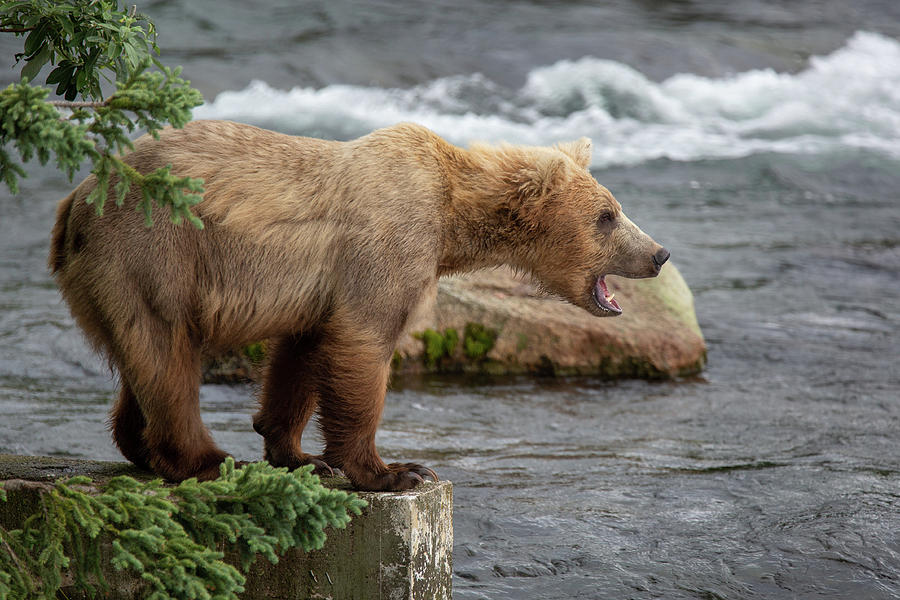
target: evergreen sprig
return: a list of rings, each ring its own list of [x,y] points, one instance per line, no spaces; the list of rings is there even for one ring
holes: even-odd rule
[[[9,140],[14,144],[23,161],[28,161],[36,154],[41,163],[46,165],[52,152],[56,157],[58,167],[67,173],[70,180],[85,158],[95,159],[99,157],[94,142],[86,137],[88,124],[61,120],[58,110],[44,99],[50,90],[22,84],[11,84],[0,93],[0,138],[4,143],[0,148],[0,172],[4,181],[13,193],[18,192],[17,177],[25,177],[25,171],[11,160],[4,147]]]
[[[146,587],[146,598],[153,600],[183,599],[214,600],[235,600],[245,584],[244,574],[259,553],[274,563],[286,549],[298,547],[308,551],[323,547],[326,527],[342,528],[367,504],[354,494],[323,487],[309,466],[291,472],[259,462],[237,469],[230,458],[222,465],[220,478],[205,483],[190,479],[170,488],[161,481],[139,482],[127,476],[113,478],[98,494],[86,476],[57,482],[42,493],[41,510],[27,519],[21,529],[7,532],[0,527],[0,600],[23,598],[54,599],[67,572],[78,589],[92,592],[108,589],[101,567],[101,541],[109,543],[110,563],[115,569],[137,572]],[[213,548],[229,545],[237,550],[241,571],[224,561],[224,553]],[[0,502],[7,498],[0,487]]]
[[[0,0],[0,31],[25,36],[23,52],[16,54],[17,63],[24,59],[22,83],[10,85],[0,93],[0,178],[14,194],[18,191],[18,180],[26,174],[6,150],[12,144],[24,163],[36,155],[41,164],[49,162],[51,154],[70,180],[86,159],[92,161],[99,184],[87,200],[102,215],[112,176],[117,180],[114,187],[116,204],[121,205],[133,185],[140,189],[141,198],[137,206],[149,227],[154,203],[169,210],[171,220],[179,224],[184,218],[200,229],[202,222],[190,209],[202,199],[203,180],[172,175],[170,165],[144,175],[129,166],[117,155],[134,148],[127,134],[142,129],[156,137],[166,122],[180,128],[191,119],[191,109],[202,103],[202,95],[180,76],[180,69],[168,69],[157,59],[156,28],[146,16],[119,7],[119,0]],[[49,89],[32,85],[32,81],[47,62],[56,66],[45,79],[66,100],[46,100]],[[100,76],[115,84],[115,91],[104,101]],[[79,95],[87,100],[74,101]]]

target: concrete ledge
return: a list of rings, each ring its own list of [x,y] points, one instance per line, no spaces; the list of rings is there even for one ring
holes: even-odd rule
[[[322,550],[305,553],[298,550],[288,551],[275,566],[263,558],[257,560],[248,575],[244,598],[289,600],[311,598],[341,600],[370,599],[399,600],[451,599],[452,569],[452,484],[448,482],[426,483],[411,491],[396,493],[359,493],[370,505],[343,530],[327,529],[328,538]],[[41,486],[63,477],[86,475],[100,483],[120,474],[146,480],[153,476],[126,463],[92,461],[61,458],[0,455],[0,482],[6,482],[8,501],[0,504],[0,525],[8,529],[19,528],[26,517],[37,511]],[[142,597],[136,580],[110,570],[107,579],[113,589],[110,599],[129,600]],[[349,489],[348,481],[340,478],[323,479],[325,486]],[[66,598],[80,598],[66,589]]]

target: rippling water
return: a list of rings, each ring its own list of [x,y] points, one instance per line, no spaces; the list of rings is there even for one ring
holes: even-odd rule
[[[697,379],[660,383],[583,380],[415,378],[394,382],[378,441],[385,458],[422,461],[455,483],[455,598],[894,598],[900,596],[900,403],[900,91],[900,16],[895,2],[747,3],[617,2],[598,7],[583,3],[430,3],[414,10],[404,3],[260,3],[154,2],[142,8],[157,17],[169,63],[182,63],[209,100],[195,115],[243,120],[293,133],[346,139],[398,120],[417,120],[462,145],[473,139],[543,144],[588,135],[595,139],[594,175],[614,192],[633,219],[667,247],[695,293],[698,317],[709,344],[709,368]],[[0,451],[118,459],[103,423],[115,386],[104,365],[83,343],[44,268],[55,203],[72,186],[50,168],[33,167],[19,197],[0,194]],[[253,388],[204,385],[201,401],[217,441],[242,459],[258,458],[262,444],[250,426]],[[0,54],[12,47],[0,37]]]

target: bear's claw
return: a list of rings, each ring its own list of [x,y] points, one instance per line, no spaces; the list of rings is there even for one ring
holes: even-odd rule
[[[401,475],[413,475],[414,486],[425,481],[425,477],[429,477],[435,482],[440,481],[434,470],[416,463],[391,463],[387,465],[391,472]]]
[[[335,475],[334,469],[318,456],[313,456],[309,455],[307,464],[314,464],[313,474],[320,476],[325,476],[334,477]]]
[[[290,470],[294,470],[300,467],[310,464],[314,466],[313,474],[320,476],[327,476],[331,477],[335,476],[335,470],[319,455],[300,454],[290,453],[277,453],[267,448],[263,458],[273,466],[280,467],[286,467]]]
[[[426,476],[435,481],[439,480],[435,472],[431,469],[415,463],[392,463],[387,465],[388,471],[378,474],[365,474],[364,478],[355,478],[351,476],[351,479],[358,489],[370,491],[402,491],[414,488],[425,481]]]
[[[406,470],[419,476],[423,481],[426,476],[431,478],[434,482],[438,482],[440,480],[433,469],[414,463],[392,463],[387,466],[393,470]]]

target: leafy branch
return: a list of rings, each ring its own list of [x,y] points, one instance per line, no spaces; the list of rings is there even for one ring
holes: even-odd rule
[[[323,547],[326,527],[345,528],[352,514],[358,515],[367,503],[351,493],[324,488],[308,466],[291,472],[258,462],[237,469],[230,458],[222,465],[220,478],[205,483],[190,479],[172,488],[158,480],[142,483],[128,477],[115,477],[98,493],[87,477],[78,477],[41,487],[41,510],[27,519],[21,529],[10,531],[0,528],[0,600],[24,597],[54,599],[68,571],[76,588],[90,593],[109,589],[101,569],[101,540],[107,543],[113,569],[132,571],[141,578],[149,600],[180,598],[236,600],[245,583],[244,575],[259,553],[275,564],[279,554],[294,546],[308,551]],[[214,549],[226,544],[237,551],[241,570],[223,561],[224,553]],[[5,491],[0,487],[0,502],[5,500]]]
[[[133,186],[140,190],[138,205],[148,225],[152,224],[151,214],[154,203],[169,209],[171,221],[179,224],[184,218],[200,229],[203,224],[190,208],[201,200],[203,182],[199,179],[172,175],[170,165],[142,175],[117,156],[134,147],[127,135],[141,129],[156,137],[166,122],[180,128],[191,119],[191,109],[203,102],[201,94],[180,77],[180,69],[168,69],[157,59],[156,30],[153,23],[133,9],[119,9],[118,0],[0,0],[0,31],[25,35],[23,52],[15,54],[16,64],[23,60],[22,81],[0,91],[0,178],[14,194],[18,191],[18,180],[26,174],[6,149],[14,147],[23,163],[35,156],[45,165],[54,154],[57,166],[71,178],[85,161],[90,160],[99,183],[87,200],[101,215],[115,175],[115,202],[121,206]],[[51,89],[31,84],[45,64],[55,65],[45,80],[65,100],[46,100]],[[115,85],[115,91],[104,100],[100,77]]]

